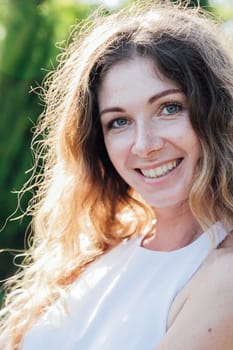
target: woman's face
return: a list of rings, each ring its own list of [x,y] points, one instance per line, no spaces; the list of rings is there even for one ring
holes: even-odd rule
[[[136,59],[121,62],[110,69],[101,83],[98,94],[98,99],[101,122],[106,148],[113,165],[121,177],[144,198],[147,203],[157,209],[168,207],[178,206],[188,199],[193,180],[196,165],[201,154],[200,142],[191,125],[189,117],[189,110],[186,97],[175,82],[165,77],[155,69],[154,63],[148,58],[134,58]]]

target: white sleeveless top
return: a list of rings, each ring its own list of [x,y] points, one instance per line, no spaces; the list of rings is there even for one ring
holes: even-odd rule
[[[71,285],[67,299],[67,312],[62,311],[60,302],[56,302],[43,317],[26,335],[23,343],[22,350],[121,350],[154,350],[165,333],[168,315],[172,302],[179,291],[184,287],[206,258],[212,249],[217,247],[227,234],[222,224],[218,222],[191,244],[183,248],[169,252],[151,251],[140,246],[142,237],[133,238],[121,244],[92,263],[76,282]]]

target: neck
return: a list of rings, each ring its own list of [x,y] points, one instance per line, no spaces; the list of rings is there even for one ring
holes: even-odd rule
[[[162,251],[169,251],[181,248],[189,244],[195,240],[202,232],[202,230],[196,219],[194,217],[187,203],[183,203],[179,208],[168,208],[164,209],[156,210],[156,233],[151,239],[144,239],[143,246],[148,249]]]

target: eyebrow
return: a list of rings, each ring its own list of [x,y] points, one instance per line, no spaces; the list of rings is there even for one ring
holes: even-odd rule
[[[151,104],[153,103],[160,98],[168,95],[179,93],[181,93],[181,90],[179,89],[167,89],[169,90],[165,90],[157,94],[156,94],[149,98],[148,103]]]
[[[182,93],[182,91],[178,89],[168,89],[154,95],[149,98],[148,103],[151,104],[155,102],[157,100],[165,96],[178,93]],[[123,108],[119,107],[109,107],[111,108],[102,109],[104,110],[100,111],[100,115],[102,115],[106,113],[113,112],[125,112],[125,110]]]

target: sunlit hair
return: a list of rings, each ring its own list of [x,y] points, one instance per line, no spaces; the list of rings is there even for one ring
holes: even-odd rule
[[[100,123],[96,92],[106,73],[114,65],[124,60],[130,60],[136,56],[151,58],[162,74],[176,82],[187,96],[190,112],[191,123],[201,142],[203,154],[198,165],[192,190],[190,196],[190,207],[203,228],[216,220],[232,220],[233,199],[232,195],[233,175],[232,129],[233,99],[233,65],[230,52],[223,47],[217,25],[196,10],[184,9],[180,6],[170,5],[154,6],[147,1],[147,5],[135,6],[112,15],[101,15],[74,31],[73,40],[66,51],[61,55],[58,69],[47,77],[45,84],[45,112],[40,118],[34,138],[34,144],[37,148],[35,162],[44,168],[39,176],[35,170],[33,186],[38,189],[29,207],[29,213],[33,215],[32,227],[33,231],[33,239],[25,255],[24,269],[7,283],[11,291],[6,300],[6,304],[1,313],[3,317],[0,339],[7,338],[4,349],[15,349],[25,331],[52,302],[64,293],[66,289],[77,277],[86,265],[107,250],[124,239],[150,228],[155,213],[142,200],[119,176],[110,162],[105,147]],[[43,135],[43,142],[38,139]]]

